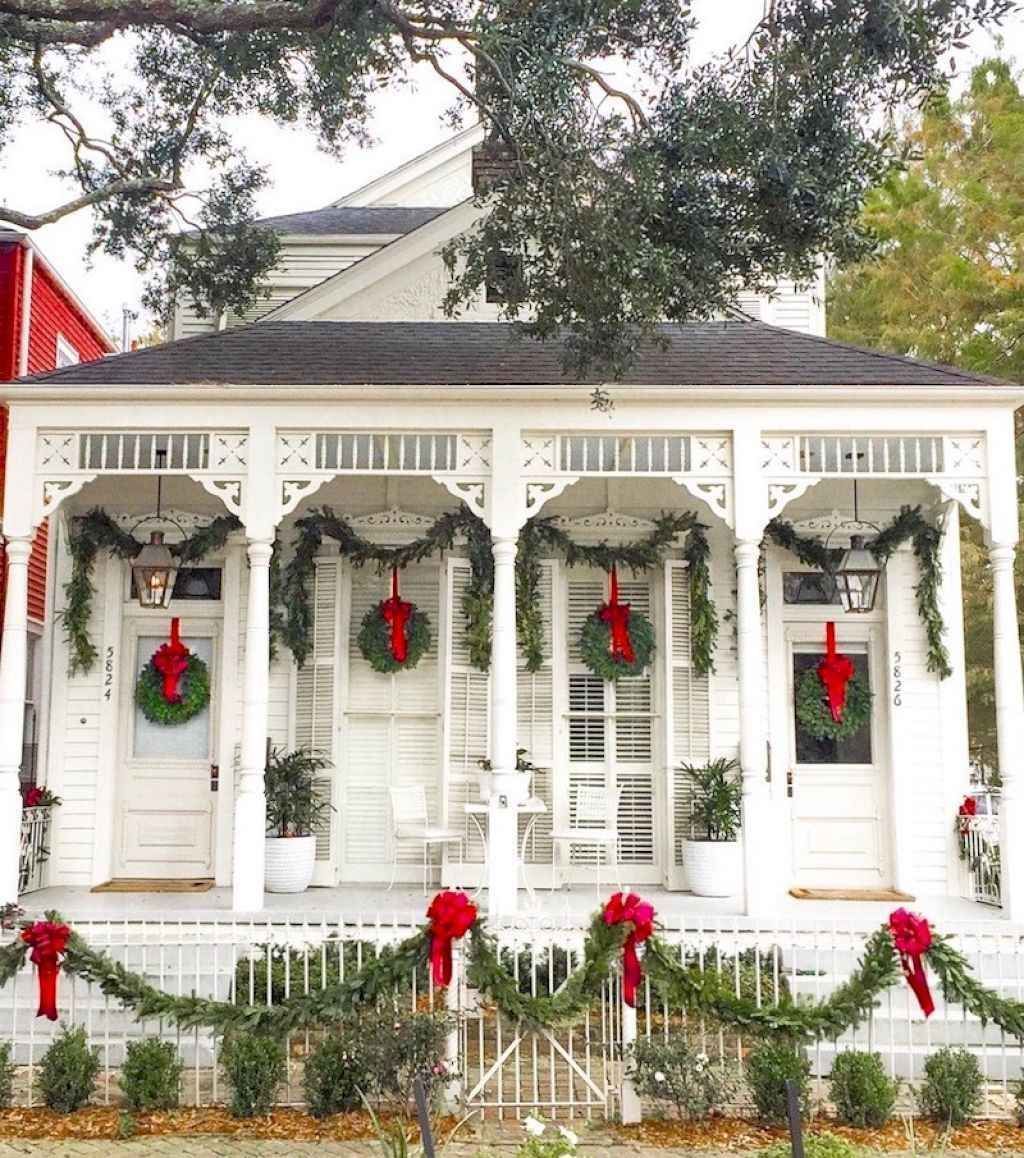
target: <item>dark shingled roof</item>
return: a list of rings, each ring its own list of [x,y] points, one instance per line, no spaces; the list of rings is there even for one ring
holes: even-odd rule
[[[540,343],[520,336],[511,325],[492,323],[281,321],[262,322],[169,343],[34,376],[26,381],[74,386],[203,384],[274,385],[518,385],[574,383],[560,368],[561,343]],[[622,385],[680,386],[961,386],[997,380],[745,320],[662,326],[667,345],[652,341],[644,342]],[[607,379],[592,374],[581,381],[595,385]]]
[[[430,207],[328,207],[321,209],[259,219],[256,224],[285,235],[368,235],[407,234],[446,212],[448,208]]]

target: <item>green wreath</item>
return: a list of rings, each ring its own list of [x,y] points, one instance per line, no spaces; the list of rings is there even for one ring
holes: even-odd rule
[[[390,646],[390,625],[385,621],[378,604],[370,608],[364,616],[356,642],[362,655],[375,671],[386,674],[415,668],[431,645],[431,634],[429,617],[414,606],[406,626],[407,657],[404,663],[398,662],[393,656]]]
[[[847,739],[869,720],[873,696],[866,683],[859,676],[854,676],[847,684],[842,720],[837,723],[832,717],[827,701],[824,688],[816,668],[809,668],[801,677],[797,685],[795,695],[797,720],[814,739],[837,741]]]
[[[652,659],[655,649],[655,633],[651,622],[643,615],[637,612],[631,612],[629,620],[629,633],[635,657],[632,664],[612,657],[610,646],[611,626],[600,618],[600,612],[596,611],[584,621],[580,639],[580,652],[583,663],[595,674],[607,681],[615,681],[623,677],[641,675]]]
[[[182,676],[181,693],[177,702],[168,702],[163,693],[163,678],[154,665],[152,660],[143,667],[139,674],[135,690],[135,702],[149,721],[160,725],[171,726],[185,723],[206,708],[210,699],[210,686],[209,671],[205,662],[197,655],[190,653],[187,666]]]

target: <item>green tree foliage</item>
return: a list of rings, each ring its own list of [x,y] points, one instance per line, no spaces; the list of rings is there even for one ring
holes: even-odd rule
[[[890,174],[867,198],[862,221],[878,240],[875,258],[845,268],[832,279],[829,288],[829,330],[833,336],[898,353],[905,353],[1024,383],[1024,110],[1024,89],[1011,61],[995,58],[979,63],[960,97],[939,96],[904,131],[903,144],[913,159],[903,170]],[[980,527],[965,520],[962,537],[968,700],[974,759],[993,769],[997,767],[992,656],[992,587]],[[1018,601],[1024,609],[1024,571],[1018,563]]]
[[[759,289],[784,276],[809,280],[822,251],[848,258],[861,250],[860,201],[886,171],[897,143],[877,128],[886,112],[937,88],[948,52],[977,24],[995,25],[1014,8],[1014,0],[768,0],[763,18],[734,52],[699,66],[690,59],[694,21],[679,0],[415,0],[325,0],[252,4],[228,0],[0,0],[0,145],[19,121],[51,121],[63,130],[69,145],[66,173],[80,192],[60,207],[0,204],[0,220],[30,230],[86,207],[94,214],[96,247],[115,255],[132,254],[139,268],[154,274],[150,302],[164,306],[175,295],[205,313],[247,308],[276,257],[277,239],[254,224],[256,198],[269,178],[240,151],[228,118],[251,114],[310,127],[330,152],[364,139],[372,92],[405,81],[414,62],[431,67],[452,86],[455,119],[481,117],[499,170],[485,197],[490,212],[448,253],[454,279],[445,305],[453,315],[479,292],[498,255],[509,276],[504,312],[536,337],[567,331],[571,364],[621,368],[656,322],[706,317],[728,305],[741,289]]]

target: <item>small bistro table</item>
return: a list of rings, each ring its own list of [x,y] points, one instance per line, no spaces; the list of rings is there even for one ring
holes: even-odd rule
[[[524,888],[530,898],[531,902],[535,902],[535,893],[529,882],[526,872],[526,850],[535,825],[539,817],[549,811],[543,800],[535,796],[531,796],[510,809],[518,816],[524,816],[528,818],[518,849],[517,860],[517,880],[521,879]],[[485,801],[474,801],[464,804],[464,812],[473,820],[483,844],[485,864],[487,853],[487,833],[483,820],[489,815],[490,805]],[[483,887],[482,883],[477,889],[478,894]]]

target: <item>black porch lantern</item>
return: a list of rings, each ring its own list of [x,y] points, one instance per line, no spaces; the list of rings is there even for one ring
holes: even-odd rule
[[[149,543],[143,546],[133,560],[131,567],[137,595],[142,608],[166,609],[170,604],[179,568],[173,554],[165,544],[163,531],[151,531]],[[157,474],[157,496],[156,519],[161,518],[162,476]],[[158,465],[162,467],[166,450],[156,450]]]
[[[849,544],[833,574],[833,581],[844,610],[849,613],[868,613],[874,609],[883,568],[873,553],[866,545],[865,535],[855,532],[850,534]],[[860,527],[858,492],[857,479],[853,483],[853,501],[854,513],[853,526]]]

